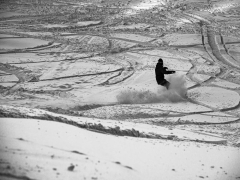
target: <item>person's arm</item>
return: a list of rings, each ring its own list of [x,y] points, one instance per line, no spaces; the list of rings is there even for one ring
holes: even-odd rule
[[[165,67],[164,68],[164,74],[172,74],[176,72],[172,70],[166,70],[169,68]]]
[[[172,71],[168,71],[167,70],[168,74],[173,74],[177,71],[170,70]]]

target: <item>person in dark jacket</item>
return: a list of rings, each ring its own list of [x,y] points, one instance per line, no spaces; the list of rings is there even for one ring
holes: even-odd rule
[[[168,89],[170,84],[164,77],[164,74],[171,74],[175,73],[175,71],[167,70],[168,68],[163,66],[163,60],[160,58],[158,61],[157,66],[156,64],[155,70],[156,80],[158,84],[164,86]]]

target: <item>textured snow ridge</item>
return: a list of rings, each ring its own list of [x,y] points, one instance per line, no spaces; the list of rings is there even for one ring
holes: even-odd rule
[[[185,140],[198,141],[202,142],[217,143],[226,143],[226,139],[223,138],[214,134],[204,134],[200,132],[192,132],[181,130],[152,125],[142,124],[138,123],[126,122],[110,120],[106,120],[87,118],[76,117],[64,115],[60,115],[42,110],[25,108],[18,108],[11,106],[1,106],[2,114],[6,113],[10,114],[11,112],[13,118],[14,116],[23,117],[29,117],[40,118],[44,120],[48,120],[62,122],[62,123],[71,124],[78,127],[101,131],[104,132],[124,136],[129,136],[151,138],[168,139]]]

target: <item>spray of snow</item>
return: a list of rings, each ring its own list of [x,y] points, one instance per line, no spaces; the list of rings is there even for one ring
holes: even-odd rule
[[[186,99],[187,92],[186,83],[185,79],[183,75],[173,75],[167,80],[170,82],[170,86],[168,90],[159,87],[157,91],[158,92],[152,92],[148,90],[143,90],[129,89],[122,91],[117,95],[117,99],[120,104],[138,104],[149,103],[170,102],[178,102],[185,101]]]

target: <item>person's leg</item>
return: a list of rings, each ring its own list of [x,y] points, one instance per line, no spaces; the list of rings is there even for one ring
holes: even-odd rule
[[[167,90],[168,88],[169,90],[170,83],[166,80],[164,79],[163,83],[162,81],[162,86],[165,86]]]
[[[156,80],[159,86],[160,85],[166,87],[166,89],[168,89],[170,85],[170,83],[165,79],[160,79],[156,78]]]
[[[169,89],[170,84],[167,80],[166,83],[165,87],[168,89]]]

